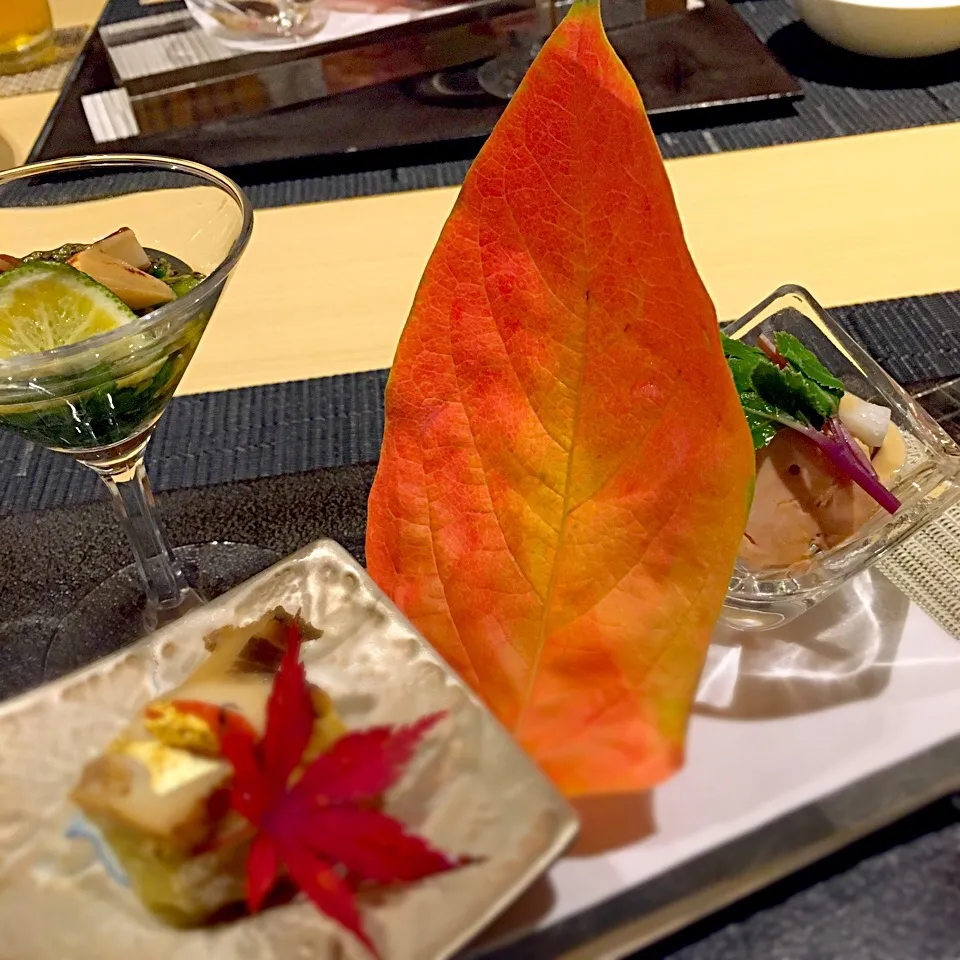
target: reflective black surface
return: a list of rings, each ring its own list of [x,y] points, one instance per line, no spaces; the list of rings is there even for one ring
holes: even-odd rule
[[[86,152],[140,152],[188,157],[222,169],[311,157],[342,164],[345,169],[357,169],[377,155],[379,164],[435,161],[447,155],[471,156],[502,113],[504,103],[479,97],[467,102],[453,95],[447,101],[415,80],[367,88],[257,116],[97,145],[93,141],[80,104],[81,95],[115,88],[101,38],[94,32],[31,156],[35,160]],[[611,41],[635,77],[652,116],[734,106],[746,116],[767,116],[755,110],[766,101],[798,96],[801,90],[726,0],[707,0],[704,10],[638,23],[641,5],[631,0],[605,0],[604,13]]]

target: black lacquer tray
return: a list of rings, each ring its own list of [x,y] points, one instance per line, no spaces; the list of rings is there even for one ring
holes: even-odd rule
[[[91,152],[143,152],[189,158],[225,169],[314,158],[321,169],[360,169],[397,163],[424,163],[469,156],[492,129],[505,103],[485,96],[446,100],[428,94],[423,77],[366,88],[248,118],[214,122],[187,130],[175,130],[98,144],[93,140],[81,103],[81,96],[116,88],[100,33],[94,30],[32,152],[32,161]],[[640,6],[631,0],[606,0],[604,14],[611,41],[635,77],[655,126],[662,129],[706,122],[705,111],[734,119],[768,116],[802,93],[798,84],[775,59],[731,5],[722,0],[707,0],[700,9],[639,23]]]

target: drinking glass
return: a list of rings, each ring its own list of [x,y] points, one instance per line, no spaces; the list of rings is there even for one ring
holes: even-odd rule
[[[329,17],[329,11],[326,0],[185,0],[188,11],[204,31],[229,47],[242,50],[273,49],[282,50],[310,40],[325,26]]]
[[[53,37],[53,26],[48,0],[0,0],[0,74],[15,73],[35,67],[51,44]]]
[[[82,646],[86,635],[129,630],[132,611],[131,588],[141,597],[143,627],[148,631],[199,605],[203,599],[191,585],[160,524],[144,465],[144,449],[196,350],[212,314],[250,239],[253,219],[250,204],[238,186],[222,174],[192,162],[155,157],[118,155],[55,160],[0,173],[0,253],[22,257],[33,251],[53,251],[65,243],[91,243],[124,227],[131,228],[148,254],[164,256],[181,271],[196,271],[206,277],[185,294],[137,319],[70,345],[0,360],[0,425],[19,433],[24,439],[75,459],[102,478],[133,551],[136,566],[94,590],[62,624],[55,641]],[[272,562],[277,555],[248,545],[192,552],[194,564],[219,563],[222,587],[233,585]]]
[[[559,22],[559,0],[536,0],[536,22],[529,28],[512,32],[506,49],[496,57],[481,65],[477,71],[477,81],[488,94],[503,100],[511,99],[544,44]]]

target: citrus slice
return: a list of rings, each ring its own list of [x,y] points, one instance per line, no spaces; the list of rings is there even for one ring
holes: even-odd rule
[[[113,329],[136,319],[136,314],[112,293],[91,278],[66,264],[35,261],[0,274],[0,359],[35,353],[78,342]]]

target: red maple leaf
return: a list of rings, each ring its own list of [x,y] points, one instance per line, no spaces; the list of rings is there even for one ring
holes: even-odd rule
[[[265,733],[260,741],[247,723],[219,722],[220,751],[234,768],[230,804],[254,829],[247,865],[247,901],[250,912],[257,912],[276,884],[283,870],[319,909],[355,935],[375,957],[378,952],[363,927],[355,898],[355,886],[362,881],[382,885],[413,881],[466,864],[470,858],[449,858],[373,805],[396,780],[425,735],[444,715],[435,713],[408,726],[374,728],[346,734],[299,773],[302,759],[313,731],[315,714],[300,655],[301,633],[295,620],[289,628],[286,649],[275,677],[267,708]]]

